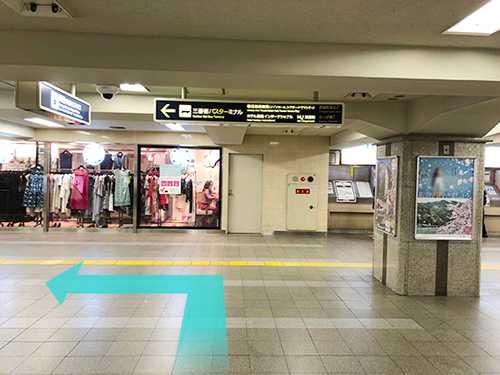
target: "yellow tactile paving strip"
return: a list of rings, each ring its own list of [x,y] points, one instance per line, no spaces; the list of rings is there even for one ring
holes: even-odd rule
[[[372,263],[340,263],[318,262],[289,262],[267,261],[189,261],[135,260],[83,260],[83,263],[85,265],[131,265],[154,266],[259,266],[282,267],[316,267],[339,268],[372,268]],[[9,265],[74,265],[82,261],[82,260],[44,260],[22,259],[11,260],[7,259],[0,259],[0,264]],[[490,265],[482,262],[482,269],[487,270],[500,270],[500,265]]]
[[[372,263],[338,263],[316,262],[288,262],[266,261],[180,261],[130,260],[83,260],[83,263],[85,265],[135,265],[158,266],[260,266],[283,267],[319,267],[342,268],[372,268]],[[82,260],[42,260],[20,259],[12,260],[4,259],[0,260],[0,264],[9,265],[69,265],[73,265],[82,261]]]

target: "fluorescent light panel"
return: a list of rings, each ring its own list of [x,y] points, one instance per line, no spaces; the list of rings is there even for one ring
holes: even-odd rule
[[[120,89],[121,91],[138,92],[149,92],[149,90],[144,86],[140,84],[134,84],[122,83],[124,84],[120,84]]]
[[[174,123],[168,123],[164,125],[167,126],[170,130],[177,131],[185,131],[184,127],[182,125]]]
[[[500,30],[500,0],[493,0],[464,19],[443,33],[443,34],[454,35],[488,36],[493,34]]]
[[[49,127],[64,127],[64,126],[58,123],[54,122],[41,118],[36,117],[34,118],[26,118],[23,120],[27,121],[41,125]]]

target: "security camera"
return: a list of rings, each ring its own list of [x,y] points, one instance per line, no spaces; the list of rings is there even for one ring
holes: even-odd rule
[[[116,94],[120,91],[119,87],[115,85],[103,84],[97,84],[96,86],[95,84],[96,91],[101,94],[102,98],[105,100],[109,100],[113,99]]]
[[[60,8],[58,4],[54,3],[52,3],[51,6],[52,13],[56,13],[55,14],[59,12],[60,10]]]
[[[37,4],[33,2],[32,1],[29,5],[29,10],[34,13],[35,12],[37,11]]]

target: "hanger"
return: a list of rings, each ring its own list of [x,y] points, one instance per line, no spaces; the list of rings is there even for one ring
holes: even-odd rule
[[[62,153],[66,155],[70,153],[69,152],[68,150],[64,150]]]
[[[122,157],[123,155],[123,153],[122,152],[118,152],[117,155],[118,157]]]
[[[87,169],[82,165],[80,165],[77,169],[83,170]]]

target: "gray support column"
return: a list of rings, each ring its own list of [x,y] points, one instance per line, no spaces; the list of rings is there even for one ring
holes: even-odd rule
[[[462,137],[425,135],[410,135],[382,141],[378,146],[378,156],[398,156],[399,162],[396,231],[396,236],[387,236],[375,229],[374,236],[374,257],[373,276],[380,281],[384,281],[389,288],[401,295],[437,295],[460,296],[478,296],[480,292],[480,281],[482,234],[482,215],[484,179],[484,139]],[[474,193],[473,226],[472,240],[415,240],[417,174],[417,156],[448,156],[476,158]]]
[[[43,227],[43,232],[49,232],[50,200],[50,183],[51,161],[51,142],[44,142],[44,158],[43,163],[44,167],[43,200],[43,209],[42,213]]]
[[[139,206],[138,206],[140,183],[140,172],[141,163],[140,165],[141,157],[138,144],[134,144],[134,166],[133,189],[133,233],[137,233],[139,224],[140,216],[140,212],[138,212]]]

